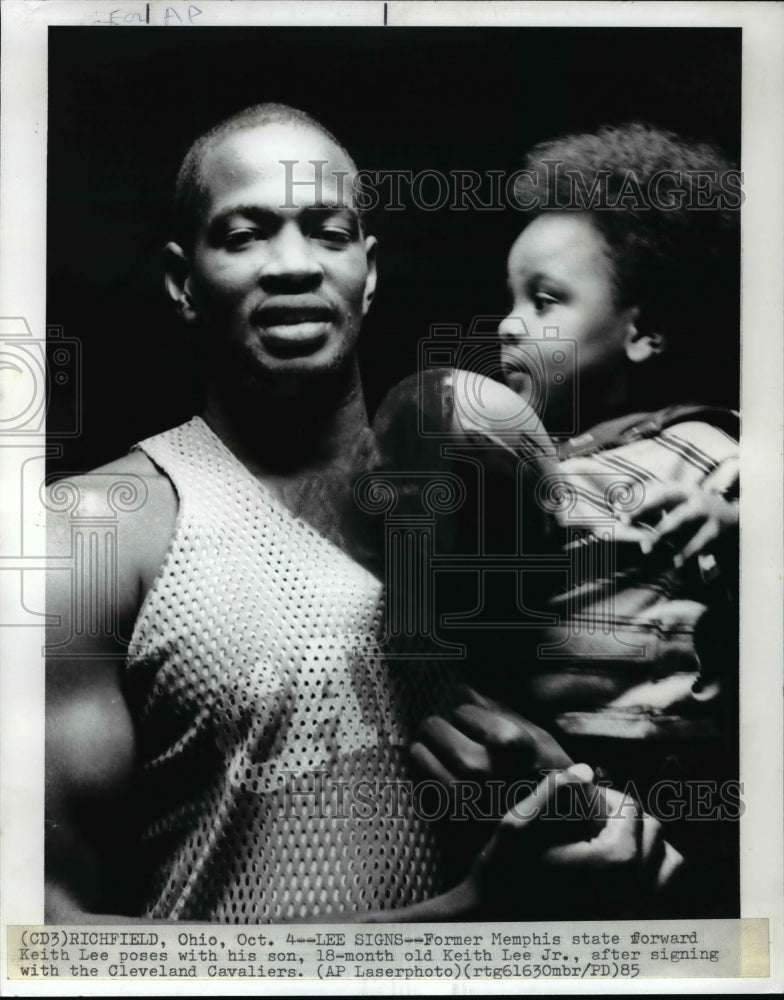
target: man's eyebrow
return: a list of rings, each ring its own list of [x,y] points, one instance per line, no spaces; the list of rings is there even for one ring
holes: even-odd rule
[[[241,203],[226,206],[216,213],[211,222],[211,226],[218,224],[233,216],[237,215],[244,216],[248,218],[270,220],[276,218],[276,212],[258,205]]]
[[[252,203],[239,203],[228,205],[220,209],[214,218],[219,219],[232,215],[245,215],[251,217],[273,217],[278,215],[277,208],[271,208]],[[329,214],[338,211],[345,211],[353,215],[359,214],[355,206],[351,202],[337,200],[333,202],[328,201],[311,203],[299,209],[300,214]],[[296,206],[282,204],[279,209],[289,209]]]
[[[331,203],[327,202],[323,203],[317,203],[304,207],[301,214],[306,215],[322,217],[344,212],[359,223],[359,213],[354,205],[343,201]]]
[[[233,216],[242,216],[249,219],[264,222],[280,221],[281,216],[276,210],[253,204],[238,203],[233,205],[227,205],[218,212],[210,222],[209,229],[213,230],[223,224]],[[360,214],[353,204],[338,201],[333,203],[326,202],[313,204],[305,206],[297,213],[302,217],[322,217],[344,212],[359,226],[360,222]],[[282,205],[281,209],[287,207]]]

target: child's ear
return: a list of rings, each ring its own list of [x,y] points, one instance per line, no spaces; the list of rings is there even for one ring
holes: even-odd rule
[[[629,317],[626,327],[624,341],[624,346],[628,359],[634,363],[642,363],[665,351],[667,344],[666,337],[657,326],[646,321],[637,306],[629,310]]]

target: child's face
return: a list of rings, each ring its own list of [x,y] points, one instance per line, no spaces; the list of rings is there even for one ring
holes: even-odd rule
[[[510,314],[499,324],[502,369],[507,383],[537,409],[550,433],[576,433],[622,406],[628,378],[627,342],[633,334],[636,309],[619,308],[614,300],[612,266],[606,241],[587,214],[555,213],[539,216],[520,235],[512,246],[508,260],[508,283],[513,302]]]

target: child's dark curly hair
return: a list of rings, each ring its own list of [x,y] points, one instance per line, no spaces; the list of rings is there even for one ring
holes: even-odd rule
[[[724,383],[713,396],[737,392],[737,359],[739,324],[739,209],[742,202],[742,175],[712,146],[688,141],[669,131],[639,123],[600,128],[596,133],[571,135],[538,144],[528,154],[525,173],[518,182],[517,204],[529,206],[525,224],[548,211],[588,211],[608,245],[613,263],[616,293],[619,306],[638,305],[644,322],[659,328],[668,339],[667,378],[677,378],[679,370],[705,360],[705,350],[711,351],[711,380]],[[696,371],[686,373],[693,386]]]

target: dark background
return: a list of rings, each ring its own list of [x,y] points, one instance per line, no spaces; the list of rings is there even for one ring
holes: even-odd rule
[[[737,163],[740,159],[740,29],[242,28],[56,28],[49,28],[48,207],[47,320],[79,344],[80,377],[73,346],[60,355],[63,382],[50,379],[50,475],[84,470],[123,454],[133,442],[188,418],[197,404],[192,353],[163,293],[161,248],[166,241],[174,176],[191,141],[214,122],[242,107],[270,99],[303,108],[325,123],[352,152],[361,169],[516,170],[531,143],[563,133],[631,120],[644,120],[720,146]],[[394,382],[416,368],[417,343],[435,322],[470,325],[473,316],[504,313],[505,253],[520,228],[520,216],[511,209],[499,212],[427,212],[410,205],[403,212],[373,212],[369,227],[380,239],[380,284],[362,339],[362,361],[370,410]],[[709,379],[715,359],[707,358],[701,377]]]

